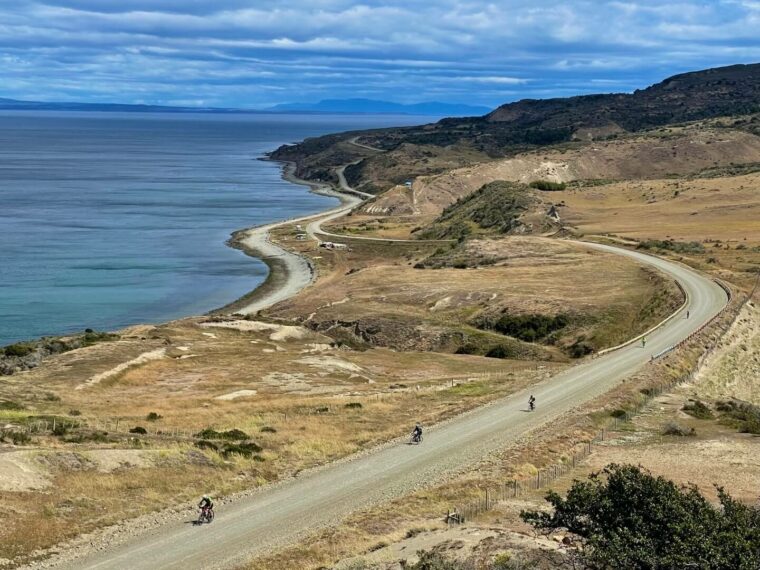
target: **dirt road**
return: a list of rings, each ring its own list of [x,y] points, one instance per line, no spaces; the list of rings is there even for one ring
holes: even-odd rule
[[[526,412],[528,392],[520,392],[492,405],[476,410],[440,427],[428,430],[423,444],[418,446],[394,445],[352,460],[338,463],[264,491],[251,498],[219,507],[216,520],[212,525],[196,527],[189,521],[165,525],[109,550],[90,554],[69,564],[66,568],[109,570],[232,568],[254,555],[276,546],[292,542],[300,536],[336,522],[355,510],[401,496],[423,485],[434,483],[458,469],[475,463],[492,451],[498,449],[577,406],[607,391],[646,363],[652,355],[683,339],[718,312],[727,302],[725,292],[713,281],[683,266],[637,252],[603,245],[588,244],[590,248],[619,254],[654,267],[675,278],[682,284],[689,297],[690,318],[686,320],[684,312],[650,335],[645,349],[635,344],[582,364],[530,389],[537,401],[536,412]]]

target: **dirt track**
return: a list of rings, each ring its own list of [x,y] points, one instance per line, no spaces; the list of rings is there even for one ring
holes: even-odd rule
[[[91,553],[63,567],[82,569],[146,569],[167,568],[184,570],[234,567],[257,553],[292,542],[300,536],[336,522],[355,510],[401,496],[424,484],[431,484],[459,469],[475,463],[488,453],[516,440],[531,430],[552,421],[569,410],[605,392],[646,363],[651,356],[687,336],[719,311],[727,302],[725,292],[711,280],[680,265],[632,251],[601,245],[588,244],[591,248],[614,252],[653,266],[679,280],[689,296],[690,319],[681,314],[650,335],[645,349],[637,343],[594,360],[589,360],[531,389],[537,400],[537,410],[533,413],[525,411],[527,393],[518,393],[492,405],[474,411],[441,427],[428,430],[421,446],[398,445],[384,448],[350,461],[341,462],[263,491],[250,498],[218,508],[217,519],[212,525],[197,527],[187,522],[167,524],[112,549]]]

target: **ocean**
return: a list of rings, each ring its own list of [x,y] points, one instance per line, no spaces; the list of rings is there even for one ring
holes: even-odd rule
[[[113,330],[130,324],[159,322],[216,309],[251,291],[267,277],[265,264],[225,245],[231,231],[328,209],[336,199],[309,193],[307,188],[282,181],[278,164],[257,159],[282,144],[332,132],[430,122],[430,117],[375,115],[142,114],[112,113],[8,112],[0,114],[0,346],[22,340],[92,329]]]

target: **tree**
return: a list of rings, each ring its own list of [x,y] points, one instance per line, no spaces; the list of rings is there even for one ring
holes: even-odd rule
[[[578,555],[583,565],[591,569],[673,570],[691,568],[703,570],[757,570],[760,566],[760,509],[742,504],[731,498],[722,488],[718,488],[720,507],[711,505],[695,486],[681,487],[663,477],[655,477],[639,467],[612,464],[599,473],[591,475],[587,481],[575,481],[565,498],[554,492],[549,492],[546,498],[553,508],[553,512],[523,511],[521,517],[538,530],[549,532],[564,529],[580,538],[581,548]]]

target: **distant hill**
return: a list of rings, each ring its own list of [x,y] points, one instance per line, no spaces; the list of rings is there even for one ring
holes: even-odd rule
[[[507,123],[514,126],[548,129],[569,129],[574,132],[581,128],[599,128],[613,126],[629,131],[634,131],[649,127],[726,115],[746,114],[760,111],[760,64],[750,64],[711,69],[676,75],[645,89],[629,94],[594,95],[540,100],[525,100],[501,106],[484,117],[488,122]]]
[[[295,103],[281,104],[267,109],[276,112],[310,112],[333,113],[360,113],[407,114],[441,116],[475,116],[482,115],[492,110],[487,107],[463,104],[432,102],[426,102],[414,104],[402,104],[391,102],[357,98],[351,99],[331,99],[323,100],[317,103]]]
[[[0,110],[45,110],[119,112],[151,112],[174,113],[218,113],[241,112],[231,109],[192,107],[176,107],[172,106],[102,103],[62,102],[48,102],[28,101],[0,98]]]
[[[272,158],[296,162],[298,175],[304,178],[330,179],[330,169],[352,158],[358,162],[346,168],[345,174],[350,184],[367,192],[377,193],[411,178],[439,173],[454,168],[515,154],[547,145],[621,137],[650,128],[722,117],[755,116],[745,119],[737,128],[760,136],[760,63],[724,67],[676,75],[648,88],[629,93],[589,95],[541,100],[528,99],[503,105],[483,116],[451,117],[426,125],[338,134],[308,139],[297,145],[285,146],[272,153]],[[358,138],[365,144],[388,151],[384,154],[367,156],[343,146],[342,141]],[[353,152],[355,156],[346,157],[346,152]]]

